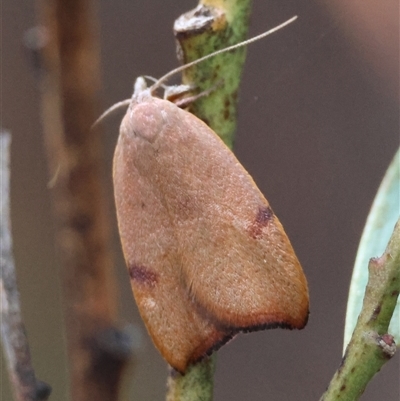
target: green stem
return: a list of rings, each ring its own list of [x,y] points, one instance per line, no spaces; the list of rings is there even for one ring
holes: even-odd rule
[[[399,215],[400,195],[400,147],[390,164],[380,185],[370,210],[363,232],[360,242],[353,270],[349,293],[346,315],[346,320],[344,336],[344,352],[350,340],[357,322],[358,317],[361,311],[363,298],[368,279],[368,262],[371,257],[382,254],[392,234],[393,227],[397,220]],[[400,306],[398,302],[393,318],[390,323],[389,331],[394,337],[396,342],[400,343]]]
[[[384,254],[379,258],[372,258],[369,263],[369,278],[363,302],[363,307],[358,319],[357,324],[340,366],[333,378],[327,390],[319,401],[357,401],[371,379],[394,354],[396,350],[396,345],[392,336],[387,333],[390,321],[396,305],[400,290],[400,220],[399,218]]]
[[[200,93],[214,87],[217,89],[209,95],[200,98],[190,106],[190,111],[205,122],[223,139],[227,146],[232,147],[236,123],[237,94],[246,53],[245,47],[217,56],[190,68],[183,73],[183,83],[195,86],[196,92]],[[244,40],[247,35],[251,5],[251,0],[202,0],[196,10],[196,19],[192,11],[180,17],[175,24],[175,34],[182,51],[182,62],[187,63],[215,51]],[[215,354],[192,366],[183,376],[173,371],[168,380],[167,401],[211,401],[213,397],[213,377],[216,359]],[[201,20],[201,28],[198,27]]]
[[[197,364],[190,367],[187,372],[183,376],[171,368],[167,383],[167,387],[168,389],[166,401],[207,401],[212,400],[213,388],[213,378],[215,370],[216,360],[216,354],[211,355],[213,356],[204,359]]]
[[[213,88],[217,88],[211,94],[200,98],[190,106],[190,111],[205,122],[219,135],[228,146],[232,147],[234,134],[236,127],[238,89],[247,48],[243,47],[236,50],[219,55],[183,71],[183,84],[194,85],[197,94]],[[182,62],[187,63],[218,50],[245,40],[247,35],[251,5],[251,0],[202,0],[196,9],[195,17],[193,11],[183,15],[175,22],[174,31],[181,48]]]

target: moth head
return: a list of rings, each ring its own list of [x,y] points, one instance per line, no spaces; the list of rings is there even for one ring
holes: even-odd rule
[[[156,81],[150,77],[138,77],[134,86],[134,93],[131,99],[124,100],[115,104],[108,109],[96,120],[92,126],[92,129],[115,110],[129,106],[134,102],[139,103],[145,100],[149,97],[160,87],[165,87],[163,83],[167,81],[170,77],[206,60],[219,54],[230,51],[254,42],[267,36],[275,32],[296,20],[298,16],[295,16],[285,22],[263,33],[252,38],[231,46],[219,50],[179,67],[172,70]],[[152,86],[148,87],[144,78],[149,78],[155,81]],[[174,94],[170,97],[166,90],[164,98],[171,100],[176,96],[175,90],[174,88]],[[184,90],[178,86],[178,94],[187,91],[187,89]],[[189,90],[193,88],[185,87]],[[180,106],[183,107],[185,102]],[[212,92],[213,88],[210,89]]]
[[[140,138],[148,142],[153,143],[159,135],[167,123],[167,114],[162,106],[157,101],[158,99],[153,96],[152,91],[152,87],[148,87],[145,77],[138,77],[134,85],[134,90],[128,110],[121,124],[121,132],[128,136]]]
[[[145,77],[141,76],[140,76],[135,81],[133,94],[131,99],[133,104],[134,103],[140,103],[147,100],[152,97],[152,94],[151,87],[149,88],[146,81]]]

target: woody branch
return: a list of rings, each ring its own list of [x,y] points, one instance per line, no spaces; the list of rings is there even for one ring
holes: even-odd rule
[[[98,113],[98,94],[100,85],[99,55],[96,31],[95,2],[88,0],[39,0],[38,9],[41,22],[47,29],[49,41],[42,51],[46,73],[42,79],[42,111],[46,146],[53,186],[53,208],[58,224],[57,242],[61,261],[64,296],[67,344],[70,368],[71,397],[75,401],[113,401],[118,399],[121,376],[130,356],[130,345],[128,337],[117,325],[117,298],[111,253],[109,247],[109,226],[101,176],[101,151],[99,130],[89,130]]]
[[[0,139],[0,323],[1,339],[13,394],[16,401],[46,401],[52,389],[46,383],[37,381],[32,364],[28,341],[21,313],[19,292],[17,285],[16,271],[12,251],[12,243],[10,213],[10,184],[9,155],[11,136],[6,132],[0,132]]]

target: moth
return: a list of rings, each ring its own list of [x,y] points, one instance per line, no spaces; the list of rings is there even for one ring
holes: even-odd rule
[[[126,114],[122,121],[113,161],[114,193],[120,237],[135,299],[144,322],[155,345],[169,364],[183,374],[189,366],[220,347],[238,333],[278,327],[302,329],[307,322],[309,302],[307,283],[300,264],[277,216],[250,176],[213,130],[196,117],[168,100],[158,98],[152,93],[170,73],[150,87],[139,76]]]

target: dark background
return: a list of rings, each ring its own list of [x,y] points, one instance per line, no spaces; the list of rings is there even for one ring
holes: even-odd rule
[[[392,0],[271,1],[254,0],[250,35],[258,34],[297,14],[298,21],[271,37],[250,46],[240,94],[239,121],[235,151],[239,159],[252,175],[284,225],[306,273],[310,287],[311,313],[308,326],[301,332],[277,330],[241,335],[219,351],[215,385],[215,400],[318,400],[340,362],[347,293],[357,247],[369,209],[383,175],[399,144],[398,86],[399,66],[399,46],[398,1]],[[23,43],[24,32],[36,24],[34,2],[4,0],[2,6],[2,83],[1,96],[2,126],[12,132],[12,218],[15,254],[24,315],[38,377],[50,383],[54,390],[52,400],[66,400],[66,370],[58,261],[54,252],[54,225],[51,219],[47,169],[41,130],[39,91],[32,64]],[[142,74],[159,77],[177,65],[172,27],[175,17],[197,5],[194,0],[104,1],[99,3],[104,108],[130,96],[135,77]],[[136,360],[130,372],[131,400],[161,400],[165,398],[166,365],[152,345],[144,329],[133,301],[116,231],[111,186],[111,162],[121,116],[110,119],[104,139],[104,170],[107,182],[113,228],[112,236],[120,287],[121,319],[134,325],[137,335]],[[398,354],[371,383],[362,399],[366,401],[399,399],[399,358]],[[2,378],[2,400],[10,400],[7,379]]]

